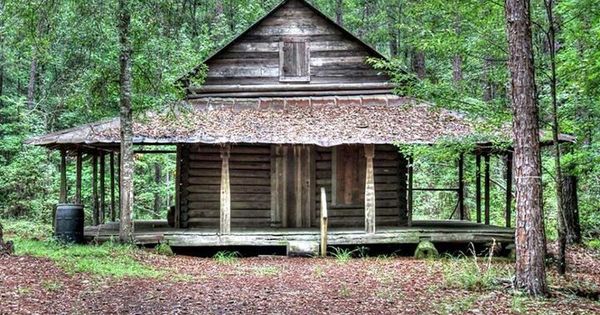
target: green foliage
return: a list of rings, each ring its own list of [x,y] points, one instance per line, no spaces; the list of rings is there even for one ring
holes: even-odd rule
[[[349,262],[352,258],[353,252],[355,251],[344,248],[334,247],[332,249],[332,254],[338,263],[344,264]]]
[[[591,239],[586,241],[585,240],[585,245],[589,248],[599,251],[600,251],[600,239]]]
[[[213,257],[214,260],[218,263],[228,265],[232,265],[236,263],[240,255],[239,252],[225,251],[218,251]]]
[[[119,51],[116,24],[116,3],[109,1],[9,1],[0,2],[0,175],[0,217],[22,217],[39,222],[50,222],[52,210],[58,199],[58,154],[23,144],[28,137],[116,116],[119,106]],[[508,91],[507,50],[503,5],[473,0],[458,1],[430,0],[420,1],[342,0],[343,26],[388,56],[388,60],[371,59],[370,63],[389,74],[399,84],[396,92],[430,102],[433,108],[457,110],[477,126],[477,134],[467,139],[449,139],[435,146],[402,146],[400,151],[415,155],[415,179],[420,187],[452,187],[456,185],[455,161],[459,153],[470,152],[482,133],[494,133],[511,125]],[[207,68],[201,61],[254,22],[280,0],[252,1],[158,1],[132,1],[133,91],[134,114],[140,118],[146,110],[172,112],[183,93],[178,80],[195,69],[188,78],[193,85],[203,84]],[[579,210],[583,231],[594,229],[600,222],[600,180],[600,88],[600,17],[600,2],[593,0],[566,0],[556,2],[556,15],[560,25],[557,36],[559,50],[557,55],[560,131],[577,136],[578,142],[565,148],[563,163],[566,173],[579,176]],[[134,219],[165,218],[169,206],[173,204],[175,160],[174,154],[161,156],[145,154],[136,156]],[[532,1],[534,52],[541,127],[550,128],[549,68],[544,31],[548,24],[541,1]],[[456,202],[454,193],[415,193],[415,219],[449,219]],[[492,159],[492,197],[492,223],[502,224],[503,195],[503,162]],[[466,208],[474,215],[474,162],[467,158],[465,172],[467,187]],[[549,232],[554,230],[555,194],[552,184],[544,186],[546,219]],[[84,162],[83,198],[88,221],[91,207],[91,168]],[[413,61],[416,51],[425,55],[426,76],[420,80],[415,74]],[[313,0],[313,4],[335,19],[336,1]],[[544,183],[551,183],[553,167],[550,154],[544,154]],[[74,164],[70,158],[68,181],[73,196]],[[33,103],[27,104],[28,84],[34,78]],[[162,178],[158,184],[154,177],[154,166],[162,164]],[[492,145],[505,147],[510,140],[497,136]],[[461,80],[456,80],[454,60],[460,60]],[[161,201],[158,207],[153,206],[157,197]],[[31,78],[32,65],[36,66]]]
[[[52,227],[50,224],[42,223],[38,223],[33,221],[17,220],[2,220],[1,222],[4,229],[5,236],[31,240],[37,240],[39,241],[46,240],[52,237]]]
[[[122,245],[110,242],[105,243],[97,246],[91,245],[66,245],[50,240],[45,241],[31,240],[20,238],[15,238],[15,249],[17,255],[24,255],[51,259],[67,273],[87,273],[100,276],[108,276],[118,278],[128,277],[143,278],[158,278],[164,275],[163,271],[156,270],[136,260],[139,249],[126,245]]]
[[[175,255],[170,245],[166,243],[160,243],[156,245],[154,249],[155,253],[166,256],[173,256]]]

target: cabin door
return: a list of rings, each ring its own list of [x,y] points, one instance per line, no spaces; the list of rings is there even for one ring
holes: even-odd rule
[[[313,146],[299,145],[279,145],[272,147],[272,170],[271,174],[272,178],[271,185],[271,225],[274,227],[305,228],[311,227],[315,218],[315,158]]]

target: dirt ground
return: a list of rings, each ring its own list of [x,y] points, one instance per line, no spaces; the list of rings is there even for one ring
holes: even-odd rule
[[[92,275],[66,273],[49,260],[24,256],[0,257],[0,314],[464,314],[515,314],[519,313],[556,314],[600,314],[600,302],[555,289],[551,297],[543,299],[531,299],[512,294],[509,288],[475,291],[449,287],[444,279],[444,264],[436,261],[419,261],[409,258],[355,259],[343,264],[333,259],[256,257],[239,259],[230,264],[220,263],[213,259],[182,256],[168,257],[145,253],[139,259],[174,276],[161,279],[128,279],[102,278]],[[571,270],[566,283],[592,283],[600,287],[600,265],[598,257],[581,249],[569,253]],[[552,289],[561,283],[555,281],[550,283]]]

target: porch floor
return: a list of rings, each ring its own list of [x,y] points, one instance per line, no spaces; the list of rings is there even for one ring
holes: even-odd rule
[[[514,229],[503,227],[487,225],[466,221],[446,220],[444,221],[413,221],[412,226],[386,227],[378,227],[376,233],[368,234],[361,228],[330,228],[328,232],[328,245],[403,244],[416,244],[423,240],[448,243],[485,243],[494,241],[504,243],[514,243]],[[289,241],[311,241],[318,242],[320,238],[319,228],[233,228],[230,235],[220,235],[217,228],[189,229],[177,229],[168,227],[166,221],[157,220],[155,221],[135,221],[134,232],[135,243],[142,245],[150,245],[165,242],[172,246],[183,247],[222,246],[286,246]],[[106,241],[112,238],[118,238],[118,222],[111,222],[97,226],[89,226],[85,228],[85,237],[87,241]]]

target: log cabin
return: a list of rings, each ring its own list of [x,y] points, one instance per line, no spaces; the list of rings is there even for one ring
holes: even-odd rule
[[[457,219],[442,221],[417,221],[412,218],[413,192],[429,188],[413,187],[412,158],[401,154],[396,145],[424,145],[471,136],[476,132],[473,124],[458,113],[435,108],[414,98],[396,95],[389,76],[368,63],[368,58],[386,58],[304,0],[285,0],[241,34],[206,59],[203,64],[181,79],[186,95],[175,111],[149,113],[134,123],[134,142],[135,146],[175,145],[177,154],[176,204],[170,212],[169,220],[135,222],[135,241],[140,244],[168,243],[173,246],[287,246],[307,244],[312,248],[327,246],[370,244],[415,244],[425,240],[436,242],[513,242],[515,232],[510,227],[512,209],[510,150],[491,149],[488,142],[481,143],[471,154],[457,156],[458,178],[457,187],[429,189],[450,191],[458,196]],[[102,240],[118,235],[115,174],[120,139],[118,118],[32,138],[29,143],[62,151],[60,203],[67,202],[66,164],[68,156],[77,162],[77,181],[74,202],[81,203],[81,167],[84,155],[90,156],[94,169],[93,189],[97,195],[97,164],[100,159],[100,197],[94,195],[92,225],[85,229],[86,238]],[[490,226],[490,180],[489,159],[492,154],[507,155],[506,226]],[[476,158],[476,221],[465,221],[465,199],[464,160],[471,156]],[[110,213],[106,213],[104,178],[105,155],[110,158]],[[195,77],[204,75],[203,83],[199,86]],[[482,157],[484,161],[484,177],[481,172]]]

